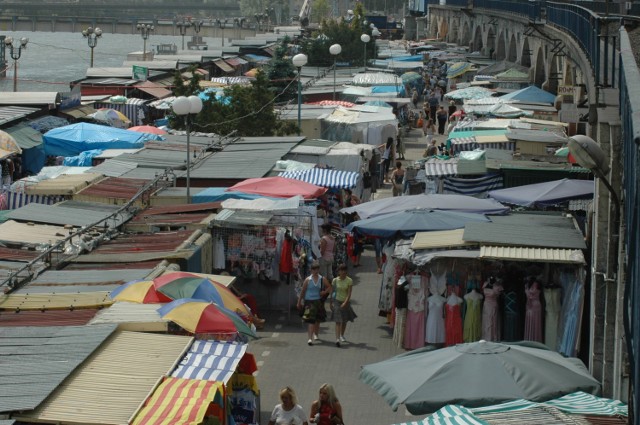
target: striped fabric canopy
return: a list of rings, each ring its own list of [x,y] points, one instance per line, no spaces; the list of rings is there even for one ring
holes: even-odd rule
[[[468,409],[462,406],[456,405],[449,405],[442,408],[431,415],[419,421],[406,422],[398,425],[490,425],[486,421],[479,419]]]
[[[430,158],[424,162],[425,167],[424,170],[420,169],[415,179],[420,180],[423,178],[422,173],[424,172],[426,177],[444,177],[453,176],[457,175],[457,166],[458,160],[457,158],[453,158],[446,160],[434,158]]]
[[[473,178],[446,177],[443,183],[443,188],[442,193],[447,194],[456,194],[472,196],[482,198],[486,197],[486,193],[491,190],[495,190],[503,187],[503,177],[499,174],[488,174],[481,177]]]
[[[226,384],[235,372],[239,362],[245,354],[247,345],[235,342],[224,342],[197,340],[193,344],[188,352],[170,376],[177,378],[185,378],[212,381],[218,381]]]
[[[201,424],[211,402],[216,398],[216,394],[222,394],[222,384],[218,382],[184,379],[166,378],[156,389],[145,406],[136,416],[132,425],[148,425]]]
[[[516,142],[500,142],[478,143],[475,136],[470,136],[468,137],[462,137],[449,139],[451,146],[451,154],[454,155],[459,152],[464,151],[471,151],[478,148],[483,149],[498,149],[511,151],[515,151],[516,146]]]
[[[355,172],[318,168],[314,168],[310,169],[282,172],[279,177],[289,178],[299,180],[319,186],[330,188],[339,189],[354,188],[357,184],[359,174]]]
[[[552,406],[564,412],[573,414],[588,415],[595,415],[612,416],[616,415],[623,416],[628,416],[628,406],[621,402],[622,401],[598,397],[584,392],[577,392],[543,403],[548,406]]]

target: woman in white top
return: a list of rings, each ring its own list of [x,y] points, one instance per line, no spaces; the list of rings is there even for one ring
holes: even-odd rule
[[[301,406],[297,404],[297,398],[293,389],[287,386],[280,391],[280,397],[281,403],[275,406],[271,415],[268,425],[308,425],[306,414]]]

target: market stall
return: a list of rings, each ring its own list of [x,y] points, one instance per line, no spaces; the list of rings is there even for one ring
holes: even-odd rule
[[[570,218],[558,215],[513,214],[509,216],[494,216],[491,223],[468,222],[463,230],[417,233],[413,240],[400,240],[383,248],[389,259],[383,270],[379,306],[382,315],[392,314],[395,342],[407,350],[430,345],[440,346],[481,340],[494,341],[513,341],[526,340],[539,342],[567,356],[576,356],[578,349],[585,289],[585,260],[582,250],[586,247],[581,233]]]

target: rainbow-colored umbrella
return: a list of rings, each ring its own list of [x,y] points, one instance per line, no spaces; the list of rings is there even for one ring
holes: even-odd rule
[[[146,304],[155,303],[168,303],[172,299],[157,291],[154,285],[154,282],[150,280],[136,280],[124,284],[112,291],[109,296],[116,301],[126,301]]]
[[[185,298],[173,301],[157,309],[161,317],[172,321],[180,326],[189,332],[196,334],[225,334],[229,335],[238,333],[247,336],[255,338],[256,334],[242,319],[239,315],[232,311],[216,304],[200,300]]]
[[[239,314],[245,316],[249,316],[250,312],[246,305],[230,290],[223,285],[203,275],[186,272],[173,272],[159,277],[153,280],[156,290],[173,300],[177,300],[183,298],[191,298],[215,303]]]

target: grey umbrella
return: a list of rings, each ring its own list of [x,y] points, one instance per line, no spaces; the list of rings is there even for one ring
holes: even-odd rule
[[[359,379],[376,390],[395,411],[401,403],[405,405],[407,410],[414,415],[430,413],[448,404],[459,404],[468,407],[486,406],[517,399],[525,399],[538,402],[544,401],[577,391],[599,395],[601,386],[578,359],[566,358],[535,343],[506,344],[481,341],[474,343],[462,344],[437,350],[421,349],[412,351],[381,362],[364,366],[360,372]]]

